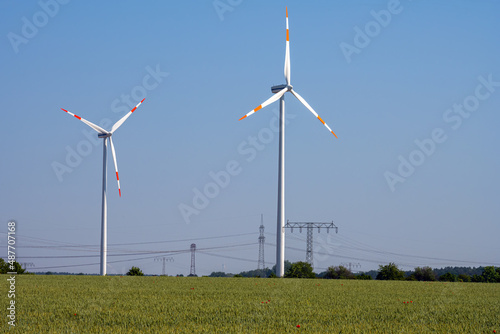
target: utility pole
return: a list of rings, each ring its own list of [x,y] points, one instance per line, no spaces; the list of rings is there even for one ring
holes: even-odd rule
[[[162,271],[162,276],[165,276],[166,274],[166,263],[167,261],[171,262],[175,262],[174,261],[173,257],[161,257],[159,258],[155,258],[155,261],[161,261],[163,262]]]
[[[258,270],[262,270],[265,269],[264,249],[265,240],[264,231],[263,218],[263,214],[261,214],[261,224],[259,229],[260,233],[260,235],[258,239],[259,243],[259,249],[258,266]]]
[[[338,228],[333,222],[329,223],[313,222],[291,222],[287,221],[285,228],[290,228],[293,234],[293,228],[299,228],[299,231],[302,232],[302,229],[305,228],[307,229],[307,234],[306,257],[306,261],[313,267],[313,228],[317,228],[319,233],[322,228],[326,228],[328,234],[331,228],[335,230],[338,234]]]

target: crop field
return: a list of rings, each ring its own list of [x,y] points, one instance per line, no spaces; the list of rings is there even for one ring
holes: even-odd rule
[[[299,333],[490,333],[495,330],[500,332],[500,284],[384,281],[297,279],[151,277],[45,276],[27,275],[17,277],[16,288],[16,327],[9,329],[5,315],[3,319],[2,331],[25,333]],[[5,293],[3,307],[5,313],[8,301]]]

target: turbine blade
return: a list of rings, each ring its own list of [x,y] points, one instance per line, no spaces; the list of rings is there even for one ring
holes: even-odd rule
[[[120,182],[118,172],[117,162],[115,150],[112,139],[110,136],[109,138],[111,149],[112,155],[115,168],[116,175],[118,187],[119,192],[119,196],[121,197],[121,193]]]
[[[291,79],[290,57],[289,40],[289,31],[288,16],[288,12],[286,7],[286,51],[285,58],[284,73],[287,84],[288,85],[290,85]]]
[[[112,133],[117,130],[134,111],[144,102],[145,98],[137,104],[134,108],[119,120],[113,125],[111,130],[110,132]]]
[[[275,94],[270,98],[253,110],[248,113],[244,116],[239,119],[240,120],[241,120],[251,115],[257,111],[263,108],[279,99],[279,98],[285,94],[288,89],[288,87],[286,87],[282,89],[282,90]]]
[[[83,122],[96,131],[102,134],[106,134],[109,132],[107,131],[95,124],[83,118],[68,111],[62,108],[60,109],[62,110],[78,119]]]
[[[322,119],[307,102],[296,92],[292,89],[291,92],[307,109],[313,113],[313,115],[317,117],[324,126],[337,138],[339,138],[337,136],[331,129]]]

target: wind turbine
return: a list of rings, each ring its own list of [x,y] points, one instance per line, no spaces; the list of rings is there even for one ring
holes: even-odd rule
[[[291,84],[289,38],[288,12],[286,7],[286,45],[284,73],[286,84],[274,86],[270,89],[275,94],[270,98],[241,118],[241,120],[255,113],[255,112],[280,99],[279,144],[279,159],[278,182],[278,200],[277,223],[277,241],[276,264],[276,275],[281,278],[284,274],[284,259],[285,237],[285,194],[284,190],[285,180],[284,160],[285,146],[285,107],[284,94],[288,92],[292,93],[333,135],[337,138],[335,134],[331,129],[306,101],[294,90]]]
[[[97,125],[81,117],[61,108],[62,110],[80,120],[96,131],[98,133],[98,137],[103,139],[103,170],[102,193],[102,205],[101,228],[101,258],[100,275],[104,276],[106,275],[107,255],[107,203],[106,198],[107,176],[107,144],[109,140],[114,163],[120,198],[121,196],[121,191],[117,165],[116,155],[115,150],[111,136],[140,105],[146,99],[143,99],[129,112],[113,125],[110,131],[105,130]]]

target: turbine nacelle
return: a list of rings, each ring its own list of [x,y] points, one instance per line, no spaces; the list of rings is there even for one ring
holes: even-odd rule
[[[285,88],[288,88],[287,91],[291,91],[293,88],[293,86],[289,84],[283,84],[279,85],[273,86],[271,88],[272,93],[278,93]]]
[[[98,138],[106,138],[111,137],[112,133],[99,133],[98,136]]]

